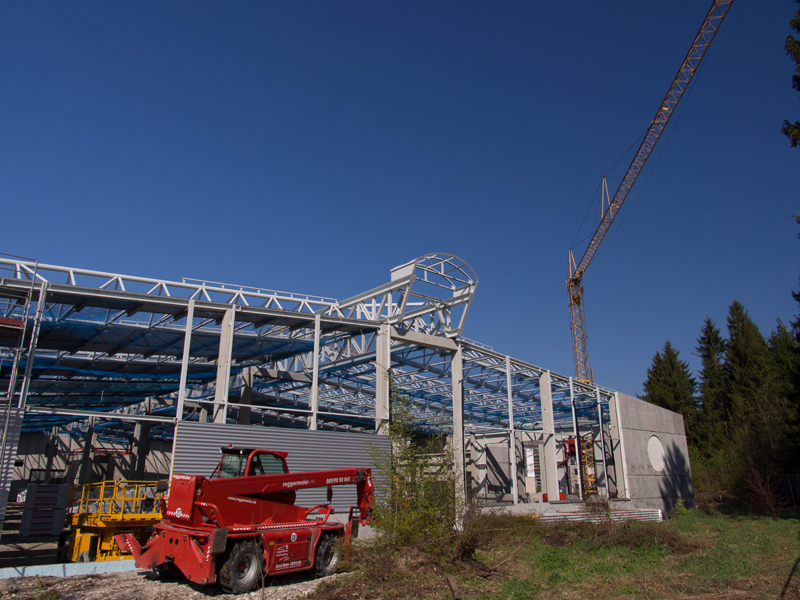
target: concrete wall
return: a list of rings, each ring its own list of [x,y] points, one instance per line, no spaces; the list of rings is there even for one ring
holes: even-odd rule
[[[666,516],[673,510],[678,500],[682,499],[687,507],[694,507],[694,497],[686,436],[683,419],[681,415],[618,392],[617,396],[625,469],[626,489],[631,508],[661,508]]]

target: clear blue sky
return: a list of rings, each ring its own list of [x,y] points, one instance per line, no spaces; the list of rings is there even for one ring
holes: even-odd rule
[[[176,280],[185,276],[344,298],[387,281],[390,268],[431,251],[453,252],[471,264],[481,279],[464,334],[500,351],[564,374],[574,373],[565,288],[567,252],[605,172],[614,190],[630,158],[608,171],[651,121],[710,5],[710,0],[607,2],[5,2],[0,7],[0,196],[3,208],[0,252],[31,256],[43,262]],[[798,288],[798,182],[800,155],[778,131],[784,119],[800,120],[800,98],[790,85],[794,66],[782,48],[797,6],[792,0],[736,0],[694,82],[584,279],[589,356],[598,384],[636,395],[654,354],[668,338],[696,368],[692,350],[706,314],[723,326],[730,302],[741,301],[765,334],[798,312],[789,293]],[[595,204],[581,235],[589,234],[600,217]]]

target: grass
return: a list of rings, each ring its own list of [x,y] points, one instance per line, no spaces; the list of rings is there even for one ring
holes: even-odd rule
[[[455,577],[463,599],[502,600],[556,597],[570,599],[599,598],[800,598],[800,522],[797,518],[773,519],[742,515],[707,514],[682,509],[673,519],[663,523],[618,523],[542,525],[528,517],[493,516],[486,518],[479,548],[471,561],[449,562],[410,548],[384,549],[377,554],[364,545],[356,548],[351,565],[358,566],[351,577],[320,589],[314,598],[368,599],[453,598],[445,576]],[[794,566],[793,576],[784,590]]]

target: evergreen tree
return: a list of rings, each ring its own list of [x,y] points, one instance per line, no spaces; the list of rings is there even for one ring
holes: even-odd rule
[[[739,302],[734,302],[729,309],[728,322],[729,338],[726,348],[726,374],[732,409],[731,450],[735,464],[734,475],[742,484],[746,469],[754,469],[765,476],[774,471],[780,455],[783,450],[785,407],[778,394],[769,348],[758,328]]]
[[[772,333],[768,341],[768,345],[771,364],[772,391],[778,396],[786,398],[794,394],[794,384],[793,379],[797,369],[797,345],[793,336],[779,318],[776,330]]]
[[[642,399],[661,407],[682,414],[684,418],[689,444],[696,444],[697,407],[694,395],[696,383],[692,377],[687,363],[680,360],[678,351],[667,341],[664,347],[663,353],[657,352],[653,359],[652,365],[647,372],[647,379],[643,385],[645,393]]]
[[[726,346],[726,360],[725,367],[729,392],[733,405],[733,414],[737,411],[736,402],[745,403],[738,410],[753,408],[755,400],[768,378],[768,352],[766,343],[761,333],[741,303],[734,301],[730,306],[727,321],[729,337]]]
[[[795,72],[792,78],[794,90],[800,91],[800,41],[791,35],[788,35],[785,47],[786,54],[795,62]],[[785,120],[781,130],[783,134],[789,138],[792,147],[797,147],[800,142],[800,121],[791,122]],[[800,33],[800,7],[794,18],[789,21],[790,26],[797,32]],[[799,4],[800,0],[797,0]]]
[[[726,382],[724,366],[725,342],[720,331],[710,317],[706,316],[696,350],[696,354],[701,360],[699,391],[699,410],[696,437],[699,449],[705,458],[716,456],[722,449],[725,443],[730,413],[730,401],[726,391]]]

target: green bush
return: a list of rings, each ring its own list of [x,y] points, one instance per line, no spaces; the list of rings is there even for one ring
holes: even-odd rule
[[[454,454],[446,434],[424,436],[415,431],[412,402],[391,384],[390,419],[385,432],[391,442],[392,452],[383,451],[372,446],[369,451],[377,472],[376,483],[376,496],[373,513],[374,525],[378,531],[380,542],[396,546],[415,547],[426,552],[454,559],[470,558],[477,546],[480,517],[479,509],[459,500],[465,498],[462,482],[457,482],[453,465]]]

